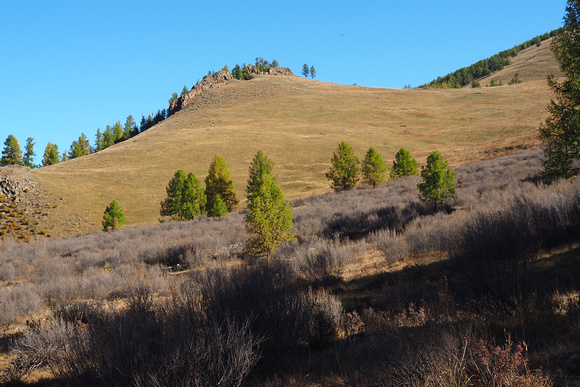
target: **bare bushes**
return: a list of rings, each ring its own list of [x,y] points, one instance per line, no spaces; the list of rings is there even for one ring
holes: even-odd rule
[[[262,363],[271,365],[300,349],[301,343],[310,343],[317,348],[331,343],[337,336],[330,332],[337,332],[340,322],[339,302],[333,297],[326,294],[306,293],[299,278],[288,263],[275,259],[271,264],[261,263],[251,266],[244,266],[237,268],[208,270],[195,280],[205,304],[205,311],[219,320],[230,319],[236,321],[250,319],[250,330],[257,336],[265,338],[261,346]]]
[[[333,283],[340,277],[342,268],[346,265],[351,262],[353,258],[364,255],[366,249],[366,245],[365,241],[341,241],[337,238],[330,239],[311,236],[298,239],[280,247],[276,255],[276,259],[283,260],[289,262],[300,277],[312,284],[319,285],[326,283]]]
[[[0,326],[11,323],[14,318],[27,316],[41,312],[44,308],[44,304],[42,298],[36,293],[30,284],[12,284],[14,285],[0,287]]]
[[[235,322],[228,320],[218,321],[205,314],[199,302],[178,301],[171,303],[154,304],[145,293],[131,299],[127,308],[121,310],[99,307],[86,309],[83,314],[85,322],[72,322],[69,313],[60,314],[59,318],[33,331],[28,332],[16,348],[20,355],[19,369],[26,370],[46,362],[55,376],[68,385],[140,386],[161,385],[187,386],[192,385],[211,386],[216,385],[239,386],[259,359],[258,346],[261,340],[250,331],[248,321]]]

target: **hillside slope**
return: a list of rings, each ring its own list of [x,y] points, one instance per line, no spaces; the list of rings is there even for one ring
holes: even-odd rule
[[[177,169],[192,171],[202,181],[214,156],[220,153],[227,160],[242,200],[249,162],[258,150],[262,150],[273,160],[282,188],[290,200],[329,190],[325,175],[337,144],[344,140],[351,144],[361,160],[369,147],[375,146],[389,164],[399,148],[406,146],[422,165],[429,152],[438,149],[455,166],[471,161],[490,158],[513,149],[538,145],[537,127],[546,116],[545,108],[552,96],[544,80],[532,81],[517,85],[492,88],[448,90],[397,90],[338,85],[289,76],[259,76],[249,81],[233,81],[210,90],[198,98],[198,103],[181,111],[140,135],[98,153],[35,170],[33,174],[42,189],[50,193],[59,205],[52,210],[49,222],[40,226],[55,235],[76,234],[100,229],[100,224],[105,207],[115,198],[125,210],[129,225],[156,223],[159,217],[159,203],[165,196],[165,186]]]
[[[542,42],[540,47],[533,46],[520,52],[516,57],[512,58],[512,64],[506,67],[502,70],[489,76],[478,80],[482,87],[489,85],[492,79],[497,81],[501,81],[503,85],[507,85],[513,77],[515,73],[519,73],[520,79],[524,82],[543,80],[545,81],[548,75],[553,74],[557,77],[562,76],[558,63],[554,57],[551,48],[552,38]]]

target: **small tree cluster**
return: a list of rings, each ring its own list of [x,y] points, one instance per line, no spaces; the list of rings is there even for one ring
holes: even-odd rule
[[[80,135],[78,141],[73,141],[68,154],[68,159],[72,159],[86,155],[91,154],[92,152],[92,148],[89,141],[84,133]]]
[[[316,71],[314,67],[315,66],[310,66],[310,67],[305,63],[302,68],[302,75],[306,78],[310,75],[313,80],[316,76]]]
[[[191,220],[204,213],[211,217],[222,218],[228,213],[234,211],[239,201],[236,196],[235,185],[231,177],[231,173],[225,159],[217,154],[210,166],[208,174],[205,180],[205,190],[199,181],[193,173],[186,175],[183,170],[177,170],[166,188],[167,198],[161,202],[160,215],[170,217],[176,220]]]
[[[192,220],[205,211],[206,199],[205,191],[196,177],[192,172],[187,175],[183,170],[177,170],[166,188],[167,198],[161,204],[160,215],[169,217],[176,220]]]

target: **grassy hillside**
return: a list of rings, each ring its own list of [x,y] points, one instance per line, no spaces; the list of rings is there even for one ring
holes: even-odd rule
[[[37,170],[32,174],[39,182],[38,187],[52,197],[58,207],[52,209],[48,221],[39,226],[54,235],[76,234],[99,229],[102,214],[107,204],[116,199],[125,210],[129,226],[158,222],[160,201],[165,197],[165,186],[177,169],[192,171],[202,180],[215,154],[222,154],[230,166],[242,200],[249,162],[256,152],[262,149],[274,162],[280,183],[288,198],[294,199],[328,191],[325,171],[329,168],[331,155],[339,142],[345,140],[351,144],[361,159],[369,147],[375,146],[389,164],[399,148],[407,147],[422,165],[429,152],[437,148],[454,167],[467,162],[489,158],[519,148],[537,145],[537,127],[546,116],[545,110],[551,95],[544,80],[530,81],[516,86],[457,90],[398,90],[339,85],[287,76],[261,76],[249,81],[234,81],[210,90],[199,98],[198,104],[183,110],[140,135],[98,153]],[[530,57],[527,67],[544,66],[543,62]],[[525,72],[521,71],[522,79],[527,80]]]
[[[512,64],[494,74],[479,80],[482,87],[489,85],[492,79],[498,81],[502,81],[503,85],[507,85],[513,77],[515,73],[519,73],[522,82],[527,82],[541,80],[545,80],[549,74],[553,74],[557,77],[563,76],[555,59],[551,50],[551,46],[552,38],[542,42],[540,47],[534,46],[520,52],[516,57],[512,58]]]

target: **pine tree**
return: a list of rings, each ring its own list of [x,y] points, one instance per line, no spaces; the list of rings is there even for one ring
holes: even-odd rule
[[[391,180],[395,180],[396,178],[408,176],[414,176],[419,175],[419,172],[417,162],[405,148],[401,148],[395,156],[395,160],[393,161],[393,165],[390,176]]]
[[[2,152],[2,156],[0,160],[0,166],[15,165],[23,165],[22,154],[17,138],[12,135],[8,135],[8,136],[4,143],[4,148]]]
[[[133,137],[138,134],[138,130],[135,122],[132,116],[133,115],[129,115],[126,120],[126,122],[123,129],[123,140],[127,140]]]
[[[373,187],[374,188],[379,184],[383,183],[387,180],[386,177],[387,167],[383,159],[373,146],[368,151],[363,161],[361,170],[364,183]]]
[[[183,85],[185,86],[183,88],[180,96],[184,96],[184,95],[188,94],[189,90],[188,90],[187,86]]]
[[[91,154],[92,152],[89,141],[84,133],[81,133],[77,142],[75,139],[71,145],[70,150],[68,156],[69,159],[73,159],[79,157]]]
[[[311,65],[310,69],[310,73],[311,79],[314,79],[316,75],[316,71],[313,65],[312,67]]]
[[[113,130],[113,138],[114,138],[113,142],[116,143],[123,141],[124,137],[124,135],[123,126],[122,126],[120,121],[118,121],[113,127],[112,132]]]
[[[226,214],[235,210],[239,201],[236,196],[235,186],[234,182],[231,178],[231,172],[224,158],[220,155],[216,155],[209,169],[208,175],[205,180],[207,201],[206,206],[206,211],[209,217],[221,217]],[[225,207],[225,213],[222,211]]]
[[[245,216],[246,229],[250,236],[245,245],[244,249],[247,254],[257,257],[271,254],[280,244],[295,239],[295,234],[291,231],[293,226],[292,205],[285,201],[285,196],[276,181],[276,177],[272,175],[273,164],[260,150],[255,156],[250,167],[247,189],[247,194],[249,213]]]
[[[308,65],[305,63],[303,66],[302,70],[302,74],[306,79],[308,76],[310,71]]]
[[[97,130],[96,136],[94,149],[96,153],[97,152],[103,149],[104,149],[104,143],[103,132],[102,134],[99,127]]]
[[[23,155],[23,165],[24,165],[31,168],[35,168],[35,166],[33,162],[33,157],[37,155],[35,154],[34,150],[34,147],[35,143],[33,138],[32,137],[28,137],[26,141],[24,157]]]
[[[421,176],[424,181],[418,184],[419,194],[419,198],[423,201],[427,201],[437,203],[441,203],[444,201],[455,197],[454,185],[455,173],[448,167],[448,163],[438,151],[434,151],[428,156],[426,165],[421,168]]]
[[[114,199],[106,208],[103,215],[103,222],[102,220],[103,230],[105,232],[118,230],[120,227],[126,223],[126,218],[123,210]]]
[[[46,147],[45,150],[43,158],[42,163],[43,166],[47,166],[55,164],[59,162],[60,162],[59,152],[58,151],[58,147],[56,144],[52,144],[49,142]]]
[[[332,165],[326,176],[331,182],[331,188],[336,191],[347,190],[351,189],[355,187],[359,178],[358,172],[359,166],[359,161],[349,144],[343,141],[339,144],[337,152],[334,153],[331,161]]]
[[[167,198],[161,202],[160,216],[167,216],[177,220],[191,220],[205,211],[206,199],[205,192],[200,183],[193,173],[186,175],[183,170],[177,170],[166,188]]]
[[[543,143],[544,156],[544,166],[543,175],[549,178],[567,178],[574,175],[574,162],[580,160],[580,63],[578,59],[580,55],[580,0],[568,0],[564,22],[564,27],[560,33],[553,38],[552,45],[552,50],[559,63],[560,68],[565,77],[563,81],[558,82],[552,74],[548,78],[548,84],[556,96],[556,100],[552,100],[547,109],[550,115],[538,130]]]

